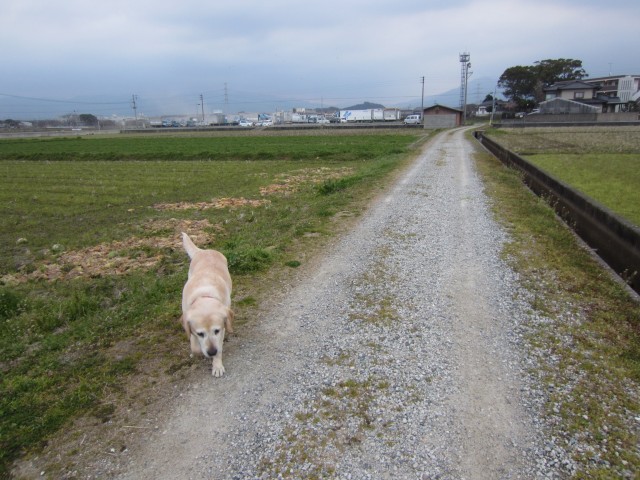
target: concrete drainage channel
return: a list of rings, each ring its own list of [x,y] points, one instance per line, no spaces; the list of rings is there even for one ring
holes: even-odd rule
[[[506,165],[523,172],[525,184],[537,195],[546,199],[556,212],[597,255],[623,279],[635,292],[640,294],[640,230],[605,207],[541,170],[520,156],[506,149],[484,135],[482,131],[475,131],[474,136],[486,149]]]

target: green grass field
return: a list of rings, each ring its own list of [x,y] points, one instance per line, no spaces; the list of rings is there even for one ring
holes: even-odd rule
[[[44,160],[48,161],[67,160],[259,160],[274,159],[278,160],[337,159],[341,161],[371,158],[385,151],[401,150],[407,135],[403,134],[371,135],[335,134],[311,135],[297,134],[285,135],[276,133],[262,136],[250,135],[201,135],[195,136],[177,135],[136,135],[101,137],[64,137],[29,139],[8,139],[0,141],[0,158],[4,160]]]
[[[156,214],[148,209],[159,202],[205,201],[221,197],[239,197],[260,198],[259,187],[268,185],[276,176],[297,170],[330,166],[334,168],[347,167],[367,168],[371,160],[391,157],[403,152],[406,145],[416,139],[413,135],[386,135],[286,136],[258,137],[254,136],[174,137],[137,137],[48,139],[0,141],[0,175],[4,184],[0,190],[0,271],[5,272],[27,267],[30,259],[25,257],[25,247],[16,243],[19,238],[26,238],[30,256],[56,244],[74,248],[128,236],[139,222]]]
[[[640,127],[568,127],[566,128],[545,128],[489,130],[487,134],[506,148],[519,154],[557,178],[579,190],[636,225],[640,225]]]
[[[100,422],[113,417],[124,402],[136,401],[129,379],[135,377],[140,389],[184,373],[192,365],[177,319],[180,314],[180,293],[186,277],[187,259],[178,240],[180,229],[193,234],[201,246],[219,249],[227,255],[234,280],[234,307],[240,327],[266,287],[265,276],[300,265],[319,241],[338,232],[344,220],[358,215],[367,198],[374,195],[385,177],[405,163],[422,134],[395,133],[343,135],[165,137],[136,137],[0,140],[0,369],[2,376],[0,395],[0,476],[6,474],[11,462],[19,455],[45,445],[50,437],[74,418],[86,414]]]
[[[541,154],[525,157],[532,162],[552,175],[584,193],[618,214],[637,226],[640,226],[640,153],[614,154]]]

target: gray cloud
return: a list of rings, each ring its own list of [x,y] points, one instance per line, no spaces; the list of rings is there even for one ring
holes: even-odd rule
[[[579,58],[592,76],[606,75],[611,67],[614,73],[640,73],[640,64],[631,54],[639,40],[635,20],[640,12],[640,6],[635,0],[618,1],[615,11],[597,1],[557,0],[410,1],[394,2],[364,0],[311,2],[246,0],[231,2],[145,0],[98,2],[78,0],[23,0],[0,3],[0,42],[11,47],[3,49],[3,94],[61,99],[83,96],[106,95],[124,99],[134,93],[156,102],[184,97],[186,109],[200,93],[207,92],[212,103],[221,102],[225,82],[232,98],[240,104],[244,95],[247,104],[261,96],[278,106],[280,99],[323,100],[349,105],[353,100],[388,99],[380,103],[392,103],[418,97],[420,76],[425,76],[426,93],[434,94],[456,87],[459,81],[458,53],[469,50],[474,78],[489,77],[495,79],[508,67],[548,58]]]

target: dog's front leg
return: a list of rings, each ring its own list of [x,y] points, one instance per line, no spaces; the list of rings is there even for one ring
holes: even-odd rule
[[[224,329],[221,334],[219,346],[216,354],[212,360],[212,375],[215,377],[221,377],[225,374],[225,369],[222,362],[222,355],[224,339]]]
[[[198,354],[202,353],[202,351],[199,343],[195,335],[190,335],[190,344],[191,352],[194,354]]]
[[[215,377],[221,377],[225,374],[225,369],[222,362],[220,353],[217,353],[219,354],[215,356],[212,361],[212,375]]]

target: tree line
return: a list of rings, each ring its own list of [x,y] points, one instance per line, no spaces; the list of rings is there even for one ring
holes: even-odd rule
[[[557,82],[571,80],[579,80],[589,76],[582,66],[582,60],[560,58],[537,61],[532,65],[526,66],[515,66],[507,68],[500,77],[498,81],[498,86],[503,89],[505,97],[515,103],[520,110],[529,110],[545,99],[544,88]]]

